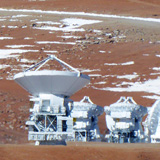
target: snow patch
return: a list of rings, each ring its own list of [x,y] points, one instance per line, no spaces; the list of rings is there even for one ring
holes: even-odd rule
[[[134,61],[130,61],[130,62],[121,63],[121,65],[130,65],[134,64]]]
[[[0,19],[0,21],[5,21],[7,19]]]
[[[95,20],[82,19],[76,18],[67,18],[60,21],[65,22],[63,23],[71,27],[72,27],[76,28],[74,27],[79,27],[85,25],[94,24],[95,23],[99,23],[103,21]]]
[[[154,67],[151,69],[158,71],[160,71],[160,67]]]
[[[44,24],[53,25],[57,25],[62,24],[58,22],[46,21],[39,21],[35,23],[40,24]]]
[[[92,69],[94,70],[86,69],[77,69],[80,70],[82,72],[89,72],[100,71],[100,69]]]
[[[90,77],[100,77],[102,75],[100,74],[89,74]]]
[[[100,82],[93,83],[95,84],[100,84],[98,85],[105,84],[106,84],[106,82],[104,81]]]
[[[113,87],[101,88],[94,88],[96,89],[109,91],[118,92],[145,92],[152,93],[160,95],[160,91],[159,89],[160,83],[160,79],[158,78],[156,79],[152,79],[151,81],[151,79],[142,83],[143,82],[139,82],[131,83],[133,82],[129,83],[125,83],[130,85],[131,86],[120,88],[122,87],[116,87],[118,88]],[[123,84],[124,86],[124,83]]]
[[[134,64],[134,61],[128,61],[130,62],[120,63],[106,63],[103,65],[113,65],[111,66],[118,65],[130,65]]]
[[[71,38],[76,39],[81,38],[81,36],[57,36],[62,38],[69,39]]]
[[[138,77],[138,75],[120,75],[122,76],[117,76],[118,79],[127,79],[131,80]]]
[[[144,98],[151,99],[160,100],[160,96],[154,95],[152,96],[143,96]]]
[[[34,47],[34,45],[7,45],[4,47],[11,48],[19,48],[30,47]]]
[[[0,49],[0,59],[10,58],[19,56],[17,55],[12,55],[10,54],[15,54],[16,53],[17,54],[29,52],[38,52],[38,50],[31,50],[17,49]]]
[[[102,53],[106,53],[106,51],[99,50],[101,51],[98,52]]]
[[[13,39],[13,37],[0,37],[0,40]]]
[[[111,66],[117,65],[121,65],[122,64],[112,63],[106,63],[103,65],[110,65],[108,66],[112,65]]]
[[[63,24],[58,27],[53,26],[49,26],[35,27],[35,29],[46,30],[58,31],[69,32],[82,31],[80,32],[85,31],[83,28],[78,28],[84,25],[94,24],[95,23],[99,23],[103,21],[95,20],[90,20],[75,18],[67,18],[62,20],[61,20]]]
[[[34,39],[32,37],[26,37],[24,38],[25,40]]]
[[[20,20],[16,19],[10,19],[9,21],[12,22],[16,22]]]
[[[4,69],[5,68],[10,67],[10,65],[0,65],[0,69]]]
[[[27,26],[22,26],[22,28],[27,28]]]
[[[160,75],[160,73],[150,73],[150,75]]]
[[[19,18],[24,17],[28,17],[30,15],[26,15],[20,14],[22,15],[13,15],[12,18]]]
[[[59,51],[53,51],[49,50],[51,51],[44,50],[43,52],[50,53],[57,53]]]
[[[52,41],[38,41],[35,43],[40,44],[62,44],[75,45],[77,43],[73,42],[66,42]]]
[[[36,61],[32,60],[25,59],[21,59],[20,62],[25,63],[36,63]]]
[[[19,27],[18,26],[8,26],[8,28],[12,29],[10,28],[14,29]]]

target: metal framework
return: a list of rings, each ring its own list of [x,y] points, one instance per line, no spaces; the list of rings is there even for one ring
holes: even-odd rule
[[[72,71],[77,72],[80,76],[80,71],[70,65],[56,57],[55,55],[47,55],[49,56],[45,59],[30,67],[23,72],[27,72],[33,69],[35,69],[35,71],[37,71],[49,61],[52,60],[56,60],[58,63],[59,61],[59,63],[64,69],[68,71]]]

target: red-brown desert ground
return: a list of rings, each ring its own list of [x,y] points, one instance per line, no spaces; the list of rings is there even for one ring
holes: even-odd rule
[[[159,26],[160,10],[160,0],[98,0],[100,1],[92,0],[84,1],[72,0],[68,1],[64,0],[1,0],[0,5],[0,23],[1,27],[0,32],[0,156],[2,160],[13,159],[32,159],[30,160],[41,159],[109,159],[152,160],[156,160],[160,159],[159,149],[160,145],[156,144],[122,144],[92,143],[69,143],[68,146],[40,146],[36,147],[27,141],[27,129],[25,123],[29,116],[29,110],[30,106],[29,99],[29,94],[13,81],[13,76],[39,61],[47,57],[48,52],[54,54],[59,58],[86,74],[90,75],[91,79],[91,83],[71,97],[74,101],[80,101],[85,95],[89,96],[94,103],[102,106],[106,106],[115,102],[122,96],[131,96],[137,103],[147,107],[151,107],[160,94],[158,79],[160,74],[159,70],[160,48],[160,30]],[[78,19],[87,20],[95,23],[89,24],[85,24],[75,27],[74,30],[66,30],[64,23],[65,19]],[[105,113],[99,119],[100,132],[104,135],[107,129],[105,122]],[[52,63],[48,68],[57,68]],[[45,11],[58,11],[56,13]]]

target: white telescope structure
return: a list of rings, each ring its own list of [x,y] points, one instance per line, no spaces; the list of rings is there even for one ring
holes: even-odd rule
[[[147,113],[147,108],[137,104],[136,103],[132,98],[133,97],[126,97],[128,98],[122,97],[115,103],[110,105],[111,106],[106,106],[104,110],[105,110],[106,114],[106,123],[109,130],[109,133],[104,137],[106,138],[108,142],[119,143],[129,143],[144,142],[144,133],[142,129],[142,119]]]
[[[82,74],[76,69],[59,59],[53,55],[50,55],[45,59],[33,66],[23,72],[19,73],[14,76],[15,81],[32,95],[30,101],[34,103],[33,108],[30,109],[31,114],[29,119],[26,123],[29,127],[28,140],[36,141],[36,144],[53,144],[66,141],[89,141],[93,140],[95,141],[100,139],[100,134],[98,126],[98,118],[103,112],[103,108],[97,105],[93,104],[89,97],[85,97],[81,102],[75,102],[68,98],[71,96],[90,82],[89,76]],[[63,69],[62,71],[50,70],[40,70],[46,63],[51,60],[55,60],[60,63]]]
[[[156,143],[160,143],[160,100],[157,100],[153,105],[152,107],[148,108],[148,115],[144,123],[143,123],[145,131],[146,142]]]

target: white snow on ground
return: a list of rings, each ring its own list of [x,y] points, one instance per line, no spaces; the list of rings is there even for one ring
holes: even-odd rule
[[[82,19],[76,18],[67,18],[60,21],[64,22],[63,23],[71,27],[75,27],[73,28],[78,27],[85,25],[94,24],[95,23],[99,23],[103,21],[95,20]]]
[[[110,77],[116,77],[116,75],[106,75],[102,76],[103,78]]]
[[[130,86],[134,85],[134,82],[123,82],[120,84],[115,85],[117,86],[131,85]]]
[[[14,15],[10,17],[15,18],[19,18],[24,17],[28,17],[30,15],[26,15],[20,14],[22,15]]]
[[[154,67],[151,69],[158,71],[160,71],[160,67]]]
[[[100,71],[100,69],[92,69],[94,70],[86,69],[77,69],[80,70],[82,72],[89,72]]]
[[[124,79],[122,78],[131,80],[138,77],[139,75],[138,76],[136,72],[132,73],[134,74],[124,75],[106,75],[101,77],[105,78],[110,77],[115,77],[120,79]],[[128,83],[128,82],[127,81],[127,83]]]
[[[27,28],[27,26],[22,26],[22,28]]]
[[[17,26],[8,26],[8,28],[13,28],[11,29],[18,28],[18,26]]]
[[[123,39],[127,37],[125,35],[121,35],[117,37],[120,39]],[[115,38],[117,38],[116,36]]]
[[[0,21],[5,21],[7,19],[0,19]]]
[[[58,51],[52,50],[54,51],[49,50],[51,51],[44,50],[43,52],[50,53],[58,53]]]
[[[90,77],[100,77],[102,75],[100,74],[89,74]]]
[[[18,49],[0,49],[0,59],[10,58],[12,57],[16,57],[19,56],[17,55],[21,53],[32,52],[38,52],[38,50],[32,50]],[[16,55],[10,55],[13,54],[16,53]]]
[[[150,75],[160,75],[160,73],[150,73]]]
[[[13,22],[21,21],[18,19],[11,19],[8,21]]]
[[[20,67],[24,69],[25,68],[29,68],[30,66],[31,65],[21,64]]]
[[[0,69],[4,69],[5,68],[10,67],[10,65],[0,65]]]
[[[81,38],[81,36],[57,36],[62,38],[69,39],[71,38],[76,39]]]
[[[119,65],[130,65],[134,64],[134,61],[128,61],[130,62],[120,63],[106,63],[103,65],[112,65],[110,66]]]
[[[140,82],[130,83],[125,83],[130,85],[131,86],[120,88],[122,87],[111,87],[101,88],[97,88],[93,87],[96,89],[109,91],[118,92],[143,92],[154,93],[160,95],[160,88],[159,90],[160,83],[160,79],[158,78],[156,79],[154,79],[143,82],[145,83]]]
[[[25,59],[21,59],[20,62],[25,63],[36,63],[37,61]]]
[[[122,64],[112,63],[106,63],[103,65],[111,65],[112,66],[116,65],[120,65]]]
[[[159,99],[160,101],[160,96],[154,95],[152,96],[142,96],[145,98],[150,99],[154,99],[158,100]]]
[[[9,40],[7,39],[13,39],[13,37],[0,37],[0,40],[7,40],[5,39]]]
[[[102,53],[106,53],[106,51],[99,50],[101,51],[98,52]]]
[[[140,17],[124,16],[113,15],[105,14],[99,14],[93,13],[77,12],[73,12],[57,11],[47,11],[37,10],[21,9],[8,9],[0,8],[0,11],[15,12],[31,13],[49,14],[53,14],[57,15],[55,14],[61,15],[65,15],[80,16],[87,16],[94,17],[109,18],[122,19],[133,20],[144,21],[149,22],[153,22],[160,23],[160,19],[152,18],[144,18]]]
[[[93,32],[97,33],[101,33],[103,31],[99,30],[93,30]]]
[[[131,80],[138,77],[138,75],[120,75],[122,76],[117,76],[117,78],[121,79],[125,78],[123,79],[127,79]]]
[[[100,82],[93,83],[95,84],[100,84],[98,85],[105,84],[106,84],[106,82],[104,81]]]
[[[34,45],[7,45],[4,47],[13,48],[19,48],[30,47],[34,47]]]
[[[82,31],[86,31],[82,28],[78,28],[81,27],[83,25],[93,24],[95,23],[99,23],[103,21],[95,20],[90,20],[75,18],[67,18],[62,20],[61,20],[63,24],[62,25],[58,27],[52,26],[47,26],[35,27],[35,29],[46,30],[58,31],[69,32]]]
[[[31,37],[26,37],[23,39],[27,40],[34,39]]]
[[[134,61],[130,61],[130,62],[121,63],[121,65],[130,65],[134,64]]]
[[[38,41],[35,43],[40,44],[62,44],[75,45],[77,43],[73,42],[66,42],[52,41]]]
[[[156,57],[160,57],[160,55],[156,55]]]
[[[58,22],[46,21],[39,21],[35,23],[40,24],[44,24],[53,25],[57,25],[62,24]]]

